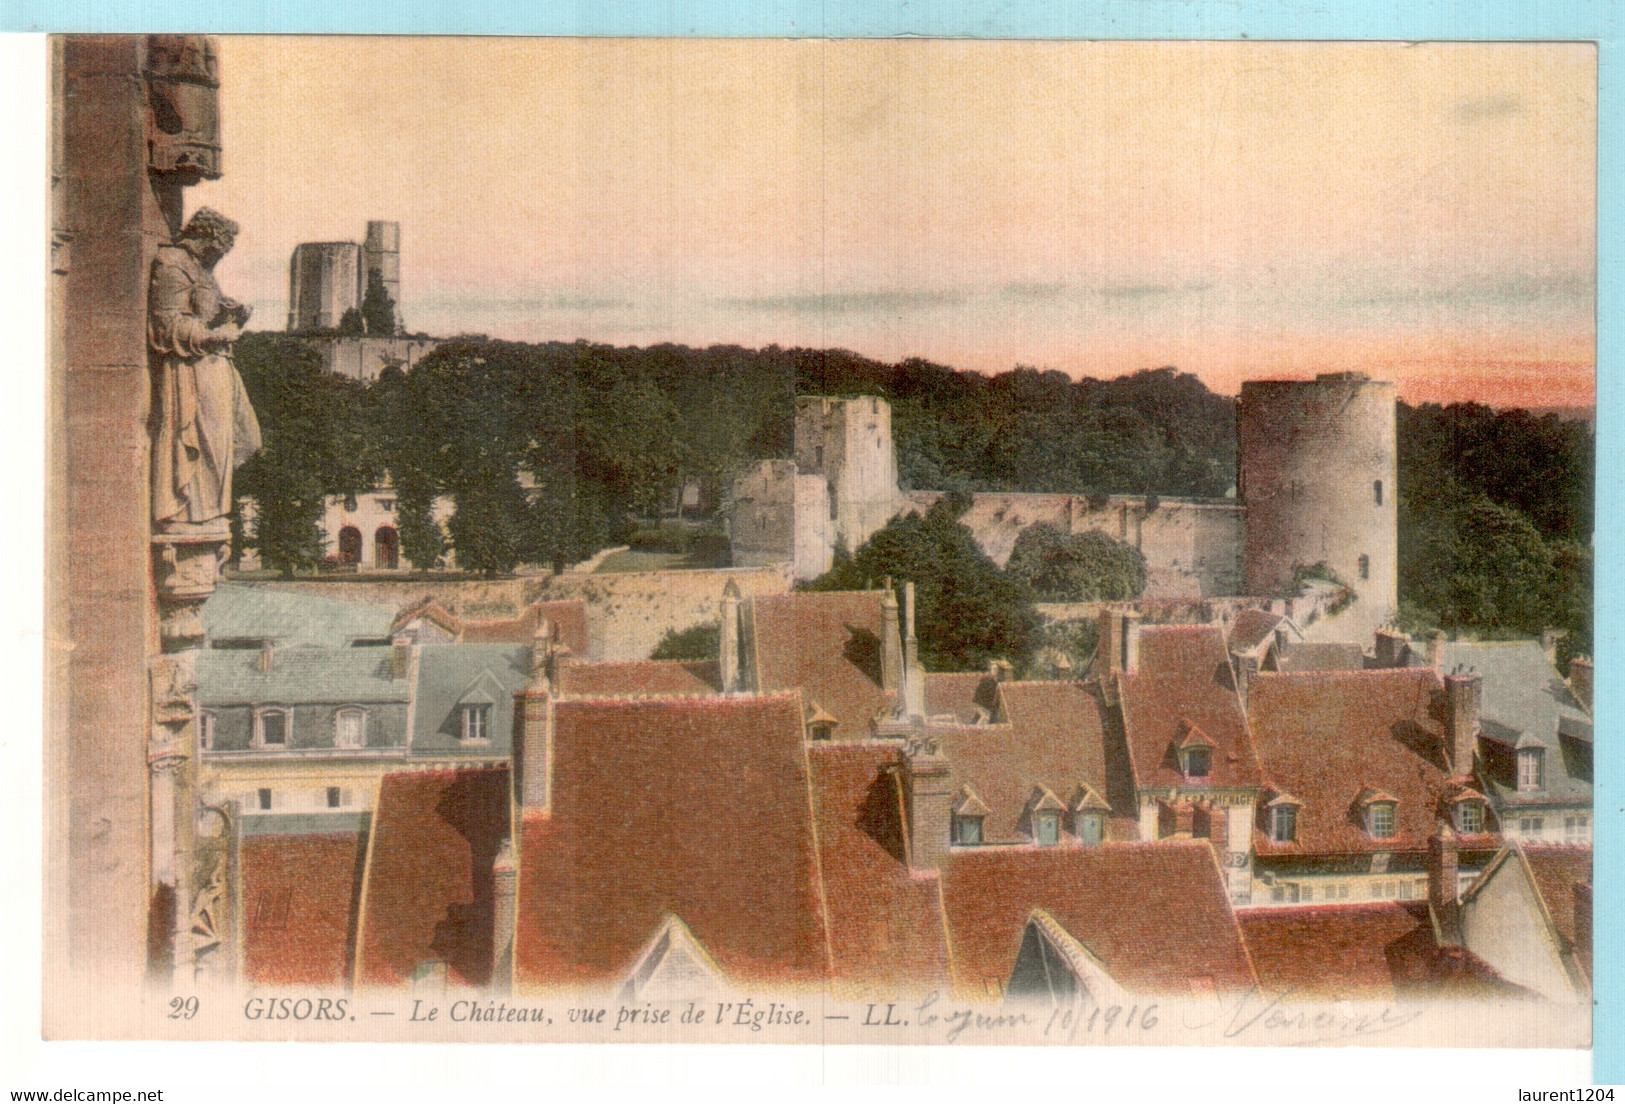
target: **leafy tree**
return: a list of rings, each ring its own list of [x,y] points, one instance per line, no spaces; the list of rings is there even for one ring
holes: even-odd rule
[[[378,269],[369,269],[367,283],[360,310],[366,333],[377,336],[393,336],[397,333],[396,304],[389,294],[381,273]]]
[[[362,313],[356,308],[352,307],[346,309],[341,317],[337,330],[339,334],[346,336],[359,336],[365,334],[365,323]]]
[[[1023,530],[1018,536],[1005,571],[1028,586],[1041,600],[1054,602],[1117,601],[1138,598],[1144,589],[1146,565],[1142,552],[1101,532],[1092,530],[1068,535],[1049,523],[1038,523]]]
[[[981,670],[993,659],[1006,659],[1022,667],[1029,661],[1038,620],[1028,587],[998,569],[978,547],[970,530],[957,521],[968,503],[958,496],[945,496],[923,517],[916,512],[897,518],[875,534],[847,561],[837,563],[828,573],[807,585],[806,589],[823,591],[864,589],[886,577],[915,583],[917,632],[922,662],[935,670]]]
[[[256,542],[264,562],[287,573],[313,566],[322,556],[323,536],[320,527],[326,496],[355,494],[376,484],[382,473],[371,429],[371,395],[357,381],[325,374],[320,357],[301,339],[284,334],[249,334],[237,344],[236,361],[250,399],[262,424],[263,449],[238,472],[234,493],[256,500]]]
[[[720,626],[714,623],[701,623],[684,630],[668,630],[651,654],[652,660],[708,661],[718,658],[720,646]]]

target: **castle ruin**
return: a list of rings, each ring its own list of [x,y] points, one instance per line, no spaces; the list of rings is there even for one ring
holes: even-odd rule
[[[1068,534],[1098,530],[1140,550],[1147,560],[1146,600],[1193,600],[1241,596],[1273,600],[1293,597],[1306,579],[1328,584],[1348,597],[1331,627],[1310,634],[1362,640],[1397,611],[1396,425],[1394,385],[1355,373],[1336,373],[1305,381],[1252,381],[1244,384],[1238,404],[1238,496],[1224,499],[1008,493],[977,493],[961,519],[996,565],[1005,565],[1022,530],[1045,522]],[[899,489],[889,403],[878,397],[803,397],[796,404],[794,460],[763,460],[748,466],[735,479],[730,527],[734,563],[745,567],[790,562],[798,579],[813,579],[831,569],[838,546],[853,552],[895,516],[928,510],[944,492]]]

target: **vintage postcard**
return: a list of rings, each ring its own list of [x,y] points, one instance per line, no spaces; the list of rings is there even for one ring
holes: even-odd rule
[[[52,39],[44,1034],[53,1039],[776,1044],[1589,1047],[1593,973],[1593,552],[1598,56],[1595,44],[250,37],[153,34]]]

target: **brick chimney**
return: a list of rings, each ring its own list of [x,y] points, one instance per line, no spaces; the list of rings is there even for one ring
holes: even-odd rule
[[[1436,630],[1429,635],[1427,647],[1428,665],[1437,670],[1443,670],[1445,636],[1443,632]]]
[[[1109,701],[1116,703],[1117,675],[1135,673],[1138,667],[1141,614],[1132,610],[1116,610],[1108,608],[1102,611],[1097,656],[1096,670],[1100,678],[1103,691]]]
[[[904,753],[902,771],[908,814],[909,842],[909,866],[916,871],[940,870],[949,851],[953,797],[947,760],[942,757],[935,740],[911,740]]]
[[[1259,671],[1259,662],[1256,656],[1249,654],[1233,655],[1234,669],[1237,695],[1243,711],[1247,709],[1251,683]]]
[[[1593,680],[1594,670],[1593,661],[1587,657],[1577,657],[1570,662],[1568,679],[1570,688],[1576,699],[1589,711],[1593,708]]]
[[[1474,756],[1480,725],[1480,711],[1482,680],[1477,673],[1459,668],[1444,677],[1445,694],[1446,750],[1452,775],[1464,778],[1472,773]]]
[[[493,918],[492,964],[491,983],[493,988],[502,993],[511,992],[512,974],[512,952],[516,921],[516,909],[517,866],[511,838],[505,838],[500,845],[492,866]]]
[[[1406,634],[1387,628],[1380,628],[1376,630],[1374,654],[1376,667],[1383,669],[1399,668],[1406,665],[1410,642]]]
[[[552,691],[559,666],[568,656],[568,649],[557,640],[555,627],[544,617],[539,622],[532,639],[530,670],[525,688],[515,693],[514,788],[519,804],[524,808],[546,809],[550,803],[550,757],[552,710]]]
[[[740,609],[740,593],[735,581],[730,579],[725,586],[721,602],[721,619],[719,637],[719,666],[723,693],[728,694],[738,693],[742,684],[742,662],[739,627]]]
[[[915,586],[911,581],[904,584],[903,617],[903,653],[901,697],[904,704],[904,714],[910,721],[924,718],[923,669],[919,664],[915,612]]]
[[[403,633],[392,637],[391,677],[396,680],[404,680],[411,676],[412,662],[416,646],[411,636]]]
[[[899,608],[891,580],[887,577],[882,602],[882,633],[881,652],[882,672],[881,685],[884,690],[895,691],[899,689],[903,659],[901,632],[899,625]]]
[[[1441,820],[1434,836],[1430,838],[1427,866],[1429,895],[1428,900],[1437,942],[1442,946],[1459,947],[1461,943],[1460,910],[1458,886],[1459,859],[1457,838],[1447,823]]]

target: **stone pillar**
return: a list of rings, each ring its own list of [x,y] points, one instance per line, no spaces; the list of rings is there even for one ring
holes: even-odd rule
[[[493,926],[491,987],[495,992],[505,994],[512,991],[512,951],[516,925],[516,911],[517,863],[511,837],[502,841],[493,863]]]
[[[148,657],[157,652],[157,621],[149,570],[147,276],[155,251],[171,233],[147,164],[147,107],[143,74],[146,41],[140,37],[74,36],[53,41],[55,108],[52,313],[54,330],[47,584],[53,630],[52,701],[46,741],[47,893],[46,1025],[81,1024],[87,1014],[65,994],[88,986],[117,991],[137,985],[146,970],[148,891]]]
[[[900,686],[903,657],[898,604],[891,582],[888,577],[882,599],[882,630],[881,653],[882,674],[881,685],[884,690],[897,691]]]
[[[211,41],[198,36],[66,36],[53,42],[53,357],[47,569],[49,618],[55,632],[46,751],[47,871],[46,1026],[57,1034],[97,1034],[120,1001],[105,999],[137,987],[152,965],[190,971],[195,724],[187,659],[161,655],[156,573],[185,606],[204,600],[226,529],[203,556],[177,542],[153,548],[149,420],[152,401],[148,293],[154,258],[180,229],[184,187],[219,173],[216,59]],[[196,639],[171,637],[175,652]]]
[[[532,641],[531,669],[526,687],[515,694],[517,722],[514,744],[515,755],[514,770],[515,797],[523,810],[546,810],[550,805],[552,692],[558,666],[568,658],[568,650],[557,639],[554,627],[548,619],[542,618]]]

